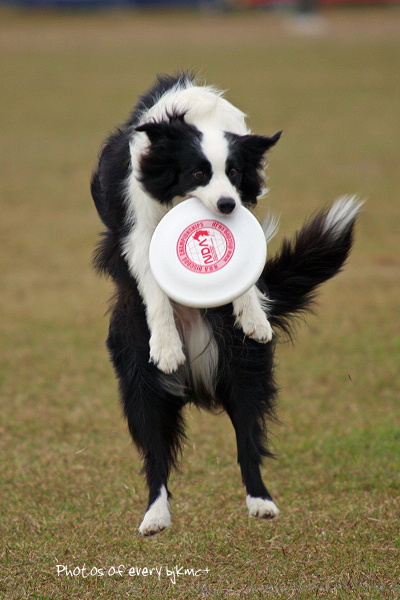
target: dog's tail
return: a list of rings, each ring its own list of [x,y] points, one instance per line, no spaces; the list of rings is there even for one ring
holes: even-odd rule
[[[280,249],[276,255],[267,261],[259,282],[260,286],[268,297],[268,317],[272,325],[290,334],[292,318],[298,316],[311,308],[317,286],[337,274],[344,264],[350,252],[353,241],[354,224],[362,203],[354,197],[340,197],[328,211],[322,210],[296,233],[293,240],[284,239]]]

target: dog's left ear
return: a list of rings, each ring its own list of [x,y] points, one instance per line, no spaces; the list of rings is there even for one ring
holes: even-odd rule
[[[280,131],[273,136],[269,137],[249,134],[239,138],[241,146],[248,156],[252,156],[256,162],[260,160],[264,154],[266,152],[277,143],[281,136],[282,132]]]
[[[227,134],[228,142],[231,146],[231,149],[242,169],[242,177],[240,186],[242,202],[247,207],[256,206],[258,198],[262,192],[264,179],[264,164],[263,157],[266,152],[277,143],[282,133],[281,131],[271,137],[261,136],[252,134],[241,136],[234,134]]]

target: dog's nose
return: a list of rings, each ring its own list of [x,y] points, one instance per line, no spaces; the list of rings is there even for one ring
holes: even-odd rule
[[[221,213],[227,214],[232,213],[236,206],[236,203],[234,199],[230,197],[222,197],[218,200],[217,205],[217,206]]]

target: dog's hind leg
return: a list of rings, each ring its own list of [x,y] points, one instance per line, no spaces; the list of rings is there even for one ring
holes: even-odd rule
[[[140,534],[147,536],[160,532],[170,525],[171,521],[169,506],[168,480],[171,470],[176,464],[184,437],[184,424],[181,410],[184,403],[182,396],[175,395],[164,388],[161,378],[166,376],[148,361],[146,345],[136,346],[127,344],[117,327],[111,327],[108,341],[108,345],[119,381],[121,398],[131,436],[144,460],[143,470],[146,476],[149,492],[148,507],[139,529]]]
[[[183,435],[183,419],[181,415],[180,398],[166,397],[156,399],[163,404],[160,410],[145,410],[141,417],[142,422],[138,425],[137,417],[133,419],[127,418],[132,437],[136,442],[144,458],[144,469],[149,490],[149,498],[147,510],[138,531],[143,535],[155,534],[169,526],[171,522],[169,507],[169,493],[167,485],[169,476],[172,468],[175,464]]]
[[[262,458],[259,447],[259,440],[261,432],[258,423],[244,415],[235,414],[231,416],[236,433],[238,452],[238,461],[241,469],[242,477],[246,490],[246,504],[249,511],[249,516],[258,517],[269,519],[273,518],[280,513],[263,482],[260,469]]]
[[[152,384],[146,392],[141,384],[140,398],[135,397],[135,393],[125,400],[128,425],[131,435],[143,457],[144,461],[143,470],[146,476],[149,492],[148,507],[139,529],[141,535],[151,535],[163,530],[171,524],[169,505],[168,479],[172,468],[176,463],[183,436],[183,419],[181,413],[181,398],[175,398],[166,394],[157,394]]]
[[[173,415],[172,398],[166,401],[169,414],[166,423],[162,421],[158,412],[153,414],[149,410],[138,428],[137,420],[128,418],[129,429],[144,458],[144,464],[143,469],[145,473],[149,490],[149,499],[146,512],[138,531],[143,535],[151,535],[163,530],[171,524],[171,518],[169,508],[169,501],[168,480],[171,469],[175,462],[178,442],[176,429],[182,429],[182,418],[179,411],[175,410]]]
[[[265,397],[257,399],[257,394],[262,392],[258,389],[251,388],[233,389],[224,404],[236,432],[238,459],[244,484],[246,489],[246,504],[249,511],[249,516],[270,519],[278,515],[279,511],[265,485],[262,479],[260,468],[263,456],[268,456],[269,452],[265,449],[263,417],[260,413],[261,408],[265,403]]]

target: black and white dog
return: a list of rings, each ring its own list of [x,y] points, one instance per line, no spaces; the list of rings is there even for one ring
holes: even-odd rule
[[[149,267],[149,244],[157,224],[171,207],[190,196],[199,199],[217,216],[234,213],[238,206],[254,207],[263,191],[264,173],[264,154],[279,140],[280,132],[272,137],[252,135],[245,123],[245,115],[222,97],[222,93],[210,87],[197,85],[191,74],[185,73],[176,77],[160,76],[153,88],[141,97],[128,121],[107,139],[92,180],[92,195],[99,214],[106,228],[95,255],[95,267],[113,278],[116,289],[107,344],[119,382],[121,398],[131,435],[142,454],[149,491],[149,504],[138,532],[144,535],[157,533],[170,525],[168,480],[172,466],[176,465],[185,436],[182,408],[191,401],[210,410],[222,407],[228,414],[236,431],[238,459],[246,492],[246,503],[251,517],[273,518],[279,512],[261,478],[260,469],[262,457],[269,455],[266,439],[266,421],[272,416],[276,391],[273,374],[274,337],[272,327],[289,332],[291,318],[309,308],[315,288],[340,270],[351,249],[353,227],[360,205],[351,198],[340,198],[328,212],[323,210],[300,230],[293,241],[284,240],[279,253],[268,261],[258,283],[231,304],[207,310],[189,308],[172,302],[156,284]],[[270,236],[272,227],[267,227],[266,236]]]

